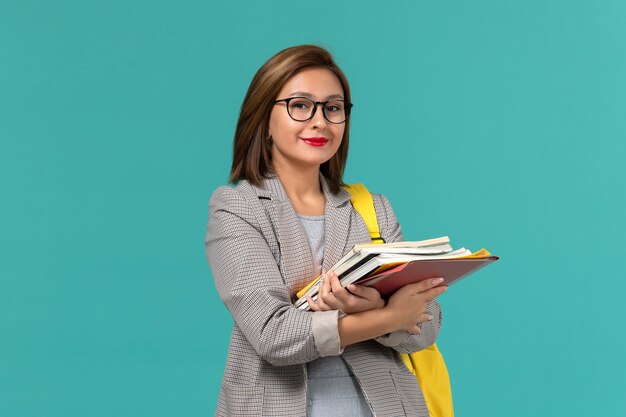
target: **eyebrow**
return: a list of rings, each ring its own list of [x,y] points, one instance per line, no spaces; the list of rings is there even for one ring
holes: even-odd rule
[[[308,98],[315,99],[315,96],[309,93],[305,92],[301,92],[297,91],[299,92],[294,92],[290,94],[289,93],[289,97],[304,97]],[[334,94],[329,96],[328,97],[327,95],[326,100],[337,99],[343,100],[343,96],[340,94]]]

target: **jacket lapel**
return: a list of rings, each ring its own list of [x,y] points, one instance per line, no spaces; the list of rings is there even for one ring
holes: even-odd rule
[[[279,242],[280,258],[279,263],[286,283],[294,294],[314,278],[314,272],[312,255],[308,240],[290,201],[278,177],[274,176],[264,180],[263,189],[260,196],[268,198],[267,211]]]
[[[351,196],[347,191],[342,188],[337,194],[332,194],[325,179],[321,177],[322,186],[326,197],[325,226],[325,240],[323,268],[327,271],[349,250],[356,244],[369,242],[370,238],[365,224],[360,216],[354,211],[350,201]]]

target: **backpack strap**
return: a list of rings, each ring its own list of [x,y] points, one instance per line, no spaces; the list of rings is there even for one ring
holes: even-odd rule
[[[380,230],[374,206],[374,202],[371,194],[363,184],[360,183],[356,184],[344,185],[343,188],[351,194],[351,202],[356,211],[361,215],[368,229],[371,239],[373,243],[385,243],[385,240],[381,237]]]

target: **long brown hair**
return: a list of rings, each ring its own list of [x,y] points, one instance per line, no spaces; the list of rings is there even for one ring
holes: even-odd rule
[[[277,95],[288,80],[297,73],[305,68],[318,67],[328,69],[337,76],[344,90],[344,100],[351,102],[349,84],[344,74],[334,61],[332,56],[326,49],[313,45],[299,45],[282,50],[268,60],[257,72],[252,80],[242,104],[234,138],[232,167],[229,180],[233,183],[244,179],[258,186],[264,177],[271,173],[271,142],[269,138],[269,119]],[[343,183],[342,178],[347,159],[349,143],[349,117],[345,124],[345,129],[341,145],[333,157],[321,165],[320,170],[328,181],[332,192],[337,193]]]

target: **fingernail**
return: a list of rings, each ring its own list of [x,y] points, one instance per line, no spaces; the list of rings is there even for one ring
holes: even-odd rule
[[[434,318],[433,317],[432,315],[428,315],[428,321],[430,321]]]
[[[444,278],[440,277],[438,278],[437,278],[432,281],[434,285],[439,284],[444,281]]]

